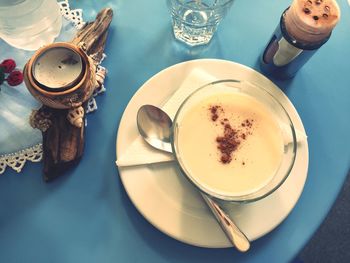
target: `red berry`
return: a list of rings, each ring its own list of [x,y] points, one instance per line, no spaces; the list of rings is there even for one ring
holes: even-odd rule
[[[22,72],[21,72],[17,70],[13,71],[9,74],[9,75],[6,80],[7,80],[7,81],[10,86],[16,86],[22,83],[23,81],[23,76]]]
[[[16,67],[16,64],[14,60],[12,59],[7,59],[1,62],[0,67],[2,67],[3,68],[5,73],[9,73],[13,71]]]

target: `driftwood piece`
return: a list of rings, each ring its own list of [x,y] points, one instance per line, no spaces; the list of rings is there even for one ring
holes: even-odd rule
[[[43,106],[40,110],[50,114],[51,127],[47,131],[43,132],[43,144],[44,180],[49,181],[55,178],[79,161],[83,153],[84,147],[84,124],[80,128],[70,124],[67,118],[65,117],[69,110],[57,110]]]
[[[72,41],[72,43],[78,45],[82,45],[88,55],[92,55],[95,61],[98,62],[101,60],[103,53],[107,37],[109,25],[110,25],[113,15],[112,9],[106,8],[99,12],[99,13],[96,17],[95,21],[87,23],[77,34],[75,38]]]
[[[68,110],[61,110],[50,108],[46,106],[43,106],[38,112],[50,119],[45,122],[50,122],[49,129],[42,130],[43,140],[43,147],[44,177],[44,181],[50,181],[63,173],[66,169],[75,165],[79,161],[83,154],[84,146],[84,131],[85,115],[83,118],[83,124],[81,127],[77,127],[71,124],[67,119]],[[113,12],[109,7],[101,11],[97,16],[95,21],[87,23],[77,34],[75,38],[71,41],[76,45],[81,46],[84,51],[94,60],[96,66],[102,58],[107,36],[109,26],[113,16]],[[86,109],[87,102],[84,102],[82,107]]]

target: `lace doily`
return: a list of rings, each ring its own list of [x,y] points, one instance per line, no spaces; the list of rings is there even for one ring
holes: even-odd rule
[[[39,143],[34,145],[18,151],[10,153],[2,154],[0,156],[0,175],[4,173],[7,167],[10,167],[17,172],[21,172],[22,169],[27,161],[36,162],[40,162],[43,156],[42,145],[43,144]],[[77,9],[71,10],[69,4],[69,0],[64,0],[66,1],[59,2],[61,14],[66,20],[68,25],[62,26],[62,30],[67,29],[64,27],[73,27],[70,25],[73,25],[75,29],[74,32],[70,32],[71,36],[70,37],[68,32],[65,37],[59,36],[56,41],[67,41],[71,37],[74,36],[75,32],[83,27],[85,23],[82,16],[82,9]],[[95,97],[101,93],[105,92],[105,88],[102,81],[100,89],[94,91],[93,95],[88,102],[86,113],[89,113],[97,110],[97,105]],[[100,71],[104,71],[107,73],[106,69],[100,65],[97,68],[97,73]],[[101,65],[103,59],[105,58],[105,54],[100,62]]]
[[[42,144],[39,144],[34,146],[18,152],[10,154],[5,155],[0,157],[0,174],[4,173],[5,170],[7,166],[11,167],[13,169],[18,172],[20,172],[27,160],[34,162],[38,162],[42,160]]]

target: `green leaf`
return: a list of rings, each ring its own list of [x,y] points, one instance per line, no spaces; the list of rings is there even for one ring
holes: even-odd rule
[[[0,67],[0,85],[4,82],[5,78],[5,75],[3,67]]]

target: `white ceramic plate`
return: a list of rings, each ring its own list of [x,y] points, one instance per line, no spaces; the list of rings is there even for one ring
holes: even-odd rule
[[[173,163],[157,164],[118,168],[121,180],[131,200],[140,213],[152,224],[161,231],[170,236],[185,243],[203,247],[220,248],[232,246],[229,242],[197,191],[185,178],[179,175]],[[124,152],[128,146],[138,135],[136,120],[137,109],[144,104],[150,104],[161,106],[179,86],[192,69],[199,68],[220,79],[235,79],[246,80],[256,83],[265,88],[279,99],[290,115],[295,127],[301,131],[305,131],[302,122],[295,108],[283,92],[268,79],[256,71],[240,64],[223,60],[209,59],[200,59],[177,64],[161,71],[150,79],[138,90],[129,103],[122,117],[119,128],[116,145],[117,156]],[[222,204],[224,208],[251,241],[256,239],[270,232],[284,220],[293,208],[300,196],[307,176],[308,164],[308,148],[307,141],[298,144],[297,155],[295,164],[290,175],[281,187],[271,195],[259,201],[248,204]]]

